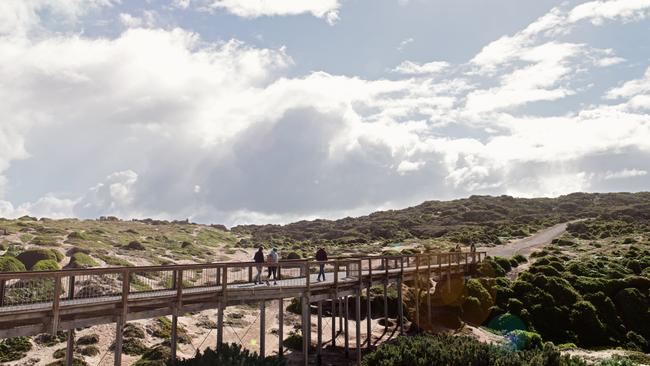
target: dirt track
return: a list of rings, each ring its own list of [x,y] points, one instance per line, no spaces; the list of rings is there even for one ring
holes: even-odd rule
[[[567,223],[561,223],[539,232],[531,236],[503,245],[495,247],[480,248],[479,250],[487,251],[488,255],[492,256],[509,257],[518,254],[529,255],[535,248],[549,244],[550,244],[552,240],[560,236],[566,231]]]

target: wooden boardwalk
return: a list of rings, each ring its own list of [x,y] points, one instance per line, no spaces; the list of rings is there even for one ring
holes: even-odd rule
[[[475,268],[486,256],[486,252],[464,253],[453,252],[395,256],[340,257],[324,262],[305,260],[281,261],[278,265],[279,279],[275,282],[254,284],[258,266],[252,262],[109,268],[31,272],[0,273],[0,338],[35,335],[43,333],[55,334],[58,330],[69,330],[67,364],[72,365],[75,328],[112,323],[117,326],[116,349],[121,349],[123,328],[126,321],[172,315],[172,357],[175,358],[177,337],[176,330],[178,314],[218,308],[217,333],[217,344],[222,344],[224,325],[224,310],[227,306],[249,302],[261,302],[261,329],[265,329],[263,316],[265,301],[279,300],[279,355],[283,354],[283,312],[282,299],[296,297],[302,300],[302,322],[304,362],[308,362],[308,351],[311,344],[311,304],[316,303],[319,310],[319,327],[322,301],[343,301],[347,304],[350,297],[356,298],[356,351],[358,364],[361,357],[360,330],[361,293],[376,284],[382,284],[385,292],[389,283],[396,283],[398,291],[398,324],[403,328],[402,283],[411,282],[418,294],[426,279],[439,281],[460,275],[469,277]],[[323,281],[316,281],[320,264],[324,266],[327,278]],[[264,331],[260,331],[260,354],[265,355]],[[431,292],[427,288],[428,316],[430,322]],[[115,352],[115,365],[121,365],[121,353]],[[371,313],[370,296],[367,296],[367,314]],[[338,315],[348,318],[347,307]],[[370,317],[368,317],[366,334],[370,334]],[[322,346],[319,338],[316,350],[319,354]],[[416,318],[420,319],[419,309],[416,305]],[[348,331],[346,326],[345,333],[346,352]],[[384,306],[386,320],[388,306]],[[266,264],[262,270],[266,276]]]

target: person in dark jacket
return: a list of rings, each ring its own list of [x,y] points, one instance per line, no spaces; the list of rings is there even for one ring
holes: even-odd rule
[[[319,267],[319,271],[318,275],[317,280],[319,283],[321,280],[321,275],[322,277],[322,281],[326,281],[325,280],[325,272],[324,268],[325,264],[324,262],[327,261],[327,255],[326,251],[322,248],[319,248],[317,252],[316,251],[315,259],[320,262]]]
[[[256,264],[257,273],[254,279],[254,283],[257,284],[261,284],[262,283],[261,279],[261,275],[263,268],[264,258],[263,247],[259,247],[258,251],[255,253],[254,257],[254,261]]]

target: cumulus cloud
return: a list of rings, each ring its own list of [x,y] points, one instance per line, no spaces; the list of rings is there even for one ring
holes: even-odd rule
[[[633,177],[638,177],[645,176],[649,173],[645,170],[631,169],[625,169],[618,171],[607,171],[604,176],[604,180],[617,179],[621,179]]]
[[[0,4],[0,35],[5,34],[24,34],[40,24],[40,13],[45,10],[54,17],[61,19],[62,21],[73,22],[80,16],[86,13],[90,10],[102,7],[111,6],[120,0],[3,0]]]
[[[328,23],[333,24],[338,20],[340,4],[339,0],[312,0],[308,1],[298,0],[276,0],[272,1],[258,0],[217,0],[211,3],[210,8],[215,9],[223,9],[238,16],[246,18],[255,18],[263,16],[281,16],[305,14],[310,14],[316,17],[325,19]]]
[[[541,114],[519,109],[536,102],[561,101],[586,89],[591,70],[623,62],[614,51],[561,39],[571,29],[570,10],[554,9],[519,32],[489,44],[465,64],[403,62],[394,69],[390,79],[366,79],[318,71],[293,75],[294,61],[285,48],[257,48],[238,40],[208,41],[196,33],[181,29],[142,29],[145,21],[124,13],[125,32],[111,38],[91,38],[76,34],[36,37],[24,35],[0,38],[0,111],[4,118],[0,123],[0,215],[15,216],[30,212],[48,216],[94,217],[109,214],[127,217],[184,218],[230,224],[246,222],[284,222],[301,218],[334,217],[412,204],[431,198],[443,199],[473,194],[553,195],[591,189],[605,180],[608,184],[646,178],[647,166],[611,164],[598,170],[588,164],[594,156],[611,158],[632,150],[630,158],[650,155],[650,116],[642,111],[647,102],[646,78],[624,81],[604,94],[609,104],[570,104],[567,112]],[[62,166],[46,180],[61,183],[58,195],[48,190],[30,202],[17,204],[10,199],[9,170],[21,161],[30,161],[35,172],[48,170],[54,158]],[[325,18],[338,13],[339,2],[220,2],[220,7],[244,17],[306,13]],[[621,170],[619,166],[637,166],[632,171]]]
[[[392,70],[393,72],[410,75],[425,74],[433,74],[438,73],[444,70],[450,66],[450,64],[446,62],[438,61],[431,62],[420,64],[415,62],[409,61],[404,61]]]

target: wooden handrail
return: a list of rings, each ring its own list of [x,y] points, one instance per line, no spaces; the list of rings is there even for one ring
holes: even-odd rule
[[[160,271],[178,271],[219,268],[244,268],[259,265],[258,263],[251,261],[249,262],[220,262],[197,264],[180,264],[156,266],[128,266],[112,267],[77,269],[70,269],[39,271],[8,272],[0,273],[0,281],[14,279],[45,278],[107,274],[118,274],[126,272],[130,273]],[[320,263],[332,264],[351,263],[366,259],[371,259],[398,260],[403,262],[405,258],[414,258],[418,255],[369,256],[357,256],[334,258]],[[297,260],[283,260],[279,262],[286,268],[290,268],[293,263],[298,267],[317,262],[315,259],[299,259]],[[438,257],[449,257],[453,254],[459,254],[459,252],[438,252],[434,253],[422,253],[421,256]],[[477,260],[481,261],[481,255],[487,256],[487,252],[477,252]],[[264,267],[269,264],[263,263]]]

